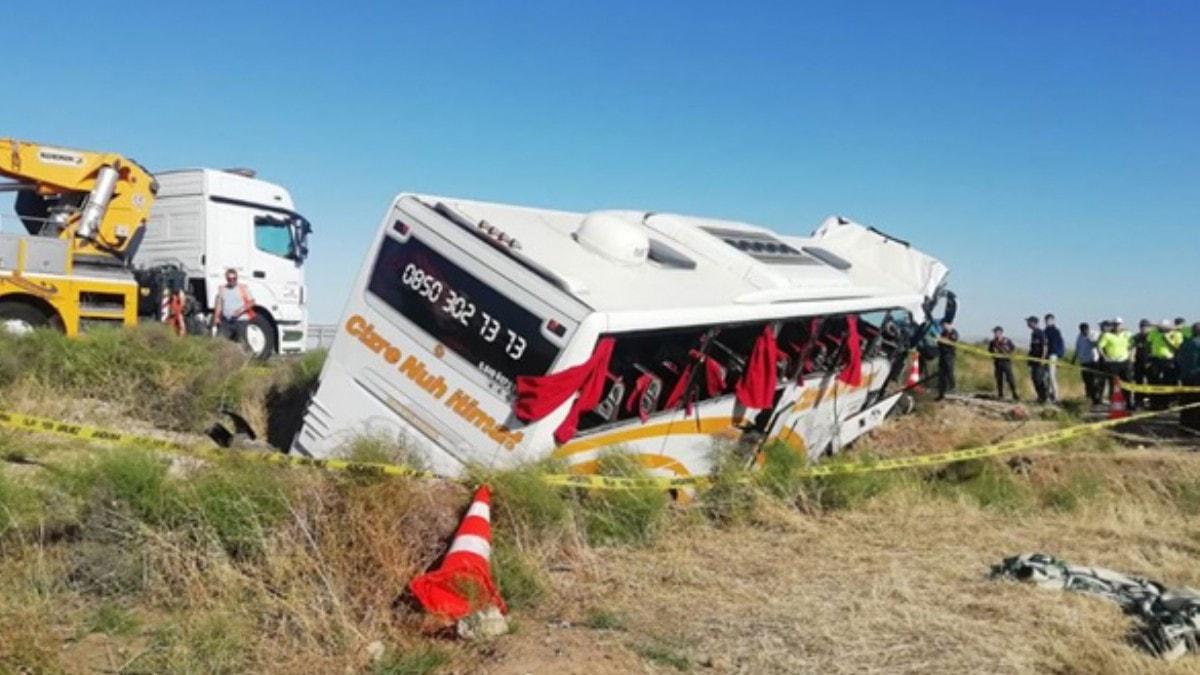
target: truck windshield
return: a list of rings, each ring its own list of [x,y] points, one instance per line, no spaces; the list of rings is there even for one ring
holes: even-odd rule
[[[518,375],[545,375],[560,350],[541,334],[542,319],[506,296],[491,285],[455,264],[414,236],[403,242],[385,236],[368,285],[368,291],[475,367],[495,386],[510,392]]]
[[[298,216],[283,216],[265,215],[256,217],[254,221],[255,243],[256,248],[269,254],[301,262],[305,259],[307,252],[307,234],[312,230],[306,220]]]

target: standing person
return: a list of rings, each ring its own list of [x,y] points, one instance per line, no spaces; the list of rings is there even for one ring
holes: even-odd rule
[[[1122,319],[1118,317],[1112,320],[1110,324],[1110,331],[1103,334],[1097,344],[1099,350],[1104,359],[1111,386],[1115,386],[1117,380],[1124,382],[1128,381],[1132,375],[1132,369],[1130,360],[1132,348],[1132,337],[1129,332],[1124,329]],[[1122,386],[1122,392],[1126,401],[1126,405],[1132,407],[1129,391]]]
[[[1163,319],[1158,326],[1152,328],[1146,340],[1149,350],[1148,380],[1153,385],[1171,385],[1176,383],[1175,366],[1175,354],[1183,341],[1181,333],[1175,329],[1171,321]],[[1149,399],[1154,409],[1160,409],[1170,405],[1172,396],[1160,394]]]
[[[1143,318],[1139,322],[1139,332],[1132,337],[1131,347],[1132,353],[1132,373],[1133,381],[1138,384],[1146,384],[1150,383],[1151,359],[1151,337],[1154,332],[1154,327],[1148,319]],[[1147,406],[1149,397],[1146,393],[1137,393],[1132,400],[1127,401],[1130,410]]]
[[[1190,326],[1190,336],[1184,339],[1176,355],[1176,363],[1179,375],[1183,385],[1188,386],[1200,386],[1200,321]],[[1200,434],[1200,407],[1181,411],[1181,426]],[[1200,403],[1200,393],[1189,393],[1182,396],[1182,402],[1186,405]]]
[[[1045,404],[1048,400],[1047,371],[1046,360],[1049,354],[1048,346],[1045,333],[1039,326],[1039,319],[1035,316],[1029,316],[1027,320],[1027,325],[1031,331],[1029,355],[1033,360],[1029,361],[1030,374],[1037,397],[1037,402]]]
[[[1056,325],[1056,319],[1053,314],[1047,313],[1044,318],[1046,327],[1044,331],[1046,336],[1049,362],[1046,376],[1049,401],[1056,404],[1059,400],[1059,389],[1057,379],[1057,362],[1065,356],[1065,340],[1060,330]]]
[[[939,391],[938,400],[944,399],[946,394],[953,391],[956,387],[955,375],[956,355],[956,347],[954,343],[958,343],[959,335],[951,321],[944,319],[940,322],[941,330],[941,336],[938,345],[939,368],[938,375]]]
[[[1103,320],[1099,322],[1100,328],[1100,333],[1097,337],[1097,352],[1098,358],[1096,364],[1098,368],[1098,373],[1096,376],[1100,383],[1100,390],[1102,401],[1107,397],[1111,397],[1111,378],[1107,376],[1108,370],[1108,365],[1103,353],[1098,349],[1099,341],[1105,334],[1112,332],[1112,325],[1110,320]]]
[[[213,322],[218,334],[236,342],[243,342],[247,323],[254,318],[254,302],[246,285],[238,282],[238,272],[230,267],[225,273],[226,283],[218,289],[213,312]]]
[[[994,357],[993,360],[994,374],[997,390],[997,398],[1002,400],[1004,396],[1004,383],[1007,382],[1014,401],[1018,401],[1019,397],[1015,381],[1011,358]],[[1015,346],[1011,339],[1005,336],[1002,327],[996,326],[993,330],[993,338],[988,345],[988,351],[993,354],[1000,355],[1012,355],[1015,351]]]
[[[1079,333],[1076,339],[1074,352],[1071,363],[1081,366],[1081,374],[1087,398],[1095,405],[1101,403],[1101,398],[1103,394],[1103,382],[1102,377],[1097,371],[1099,367],[1095,336],[1091,333],[1089,324],[1085,322],[1079,325]]]

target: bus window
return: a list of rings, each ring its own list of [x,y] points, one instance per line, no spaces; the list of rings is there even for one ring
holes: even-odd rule
[[[581,419],[579,430],[586,431],[606,424],[637,418],[645,420],[654,415],[708,400],[732,395],[745,370],[749,355],[764,326],[760,323],[718,327],[692,327],[617,336],[610,367],[609,379],[599,405]],[[673,393],[679,400],[671,400]]]

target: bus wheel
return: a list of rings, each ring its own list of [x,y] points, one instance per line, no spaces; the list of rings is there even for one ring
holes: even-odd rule
[[[37,307],[21,302],[6,302],[0,301],[0,330],[14,335],[24,335],[30,333],[35,329],[48,327],[53,324],[52,317]]]
[[[256,315],[246,325],[243,340],[247,349],[254,358],[262,360],[268,359],[275,353],[275,331],[271,322],[261,315]]]

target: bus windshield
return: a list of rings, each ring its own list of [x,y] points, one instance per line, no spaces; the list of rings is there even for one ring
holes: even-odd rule
[[[542,319],[425,244],[415,234],[403,242],[385,235],[368,284],[369,292],[475,367],[488,381],[509,393],[514,389],[516,377],[522,375],[543,375],[548,371],[560,349],[541,334]]]

